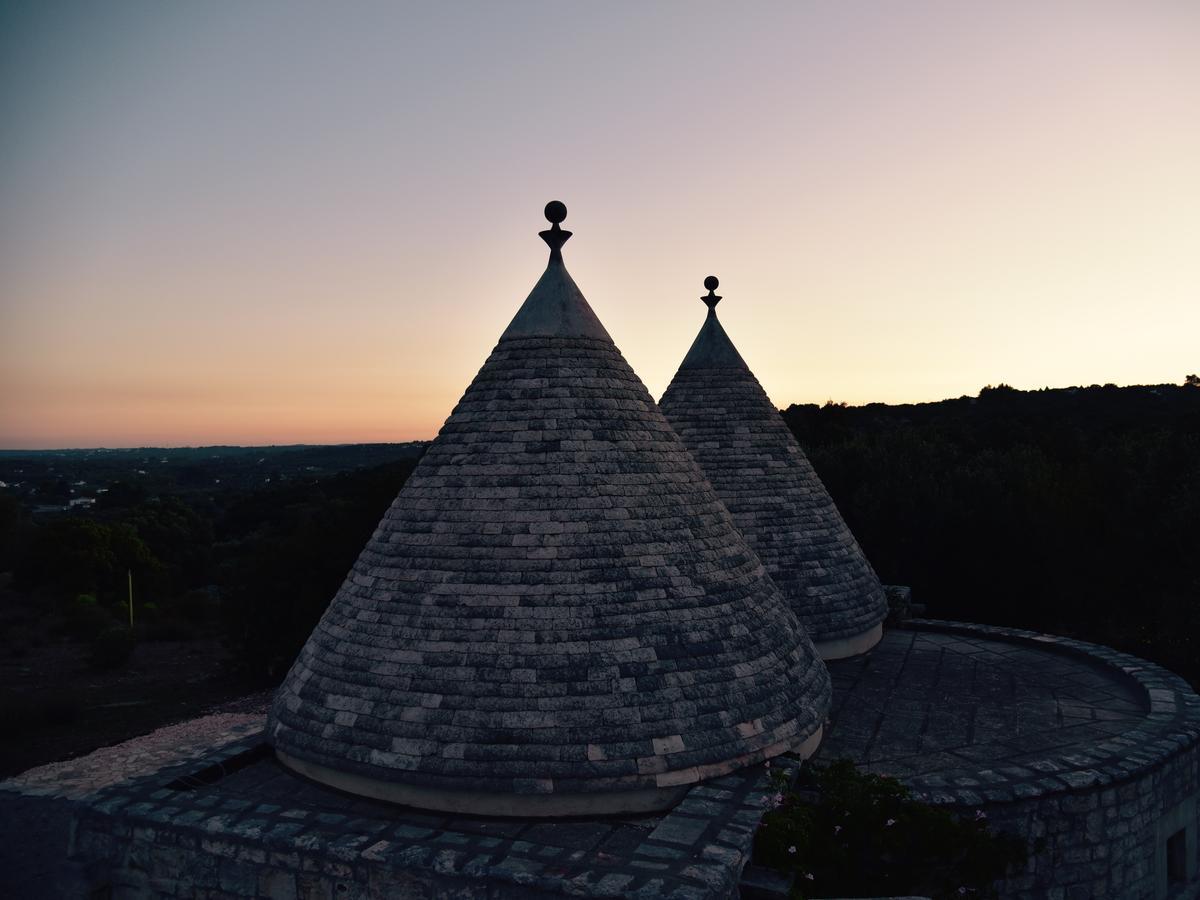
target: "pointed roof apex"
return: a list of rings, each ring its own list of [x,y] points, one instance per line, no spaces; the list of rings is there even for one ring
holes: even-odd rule
[[[707,318],[680,366],[680,370],[695,368],[724,368],[728,367],[744,369],[748,368],[717,318],[715,307],[722,297],[714,293],[719,284],[717,276],[708,275],[703,282],[709,293],[701,298],[708,308]]]
[[[534,337],[587,337],[611,342],[610,337],[566,269],[561,249],[573,233],[559,228],[567,213],[566,205],[559,201],[552,201],[545,206],[545,217],[553,224],[550,229],[538,233],[550,248],[550,256],[545,271],[502,335],[500,340]]]

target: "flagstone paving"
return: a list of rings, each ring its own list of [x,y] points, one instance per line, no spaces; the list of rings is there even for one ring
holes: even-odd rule
[[[1152,735],[1144,729],[1166,714],[1151,715],[1152,666],[1126,671],[1131,658],[1107,649],[1044,635],[1012,640],[1024,633],[973,626],[971,631],[891,630],[870,654],[828,663],[834,690],[834,704],[825,740],[815,758],[821,762],[848,756],[868,771],[900,777],[924,800],[958,804],[1003,801],[1098,783],[1124,776],[1141,764],[1142,741]]]
[[[234,896],[306,896],[309,888],[354,893],[437,890],[452,883],[467,897],[516,897],[539,891],[600,897],[669,896],[679,900],[730,896],[746,858],[769,790],[761,765],[695,787],[670,814],[561,821],[506,820],[428,813],[348,795],[297,777],[278,764],[263,741],[261,713],[197,719],[79,759],[27,773],[0,786],[0,805],[7,821],[5,887],[20,883],[19,897],[68,895],[58,888],[108,883],[115,891],[184,896],[215,886]],[[910,629],[890,631],[869,655],[829,663],[835,700],[819,761],[847,755],[871,771],[899,776],[924,800],[958,807],[985,806],[998,822],[1005,810],[1023,814],[1028,798],[1045,798],[1067,818],[1073,802],[1083,817],[1109,815],[1120,790],[1129,794],[1117,812],[1155,822],[1143,806],[1191,790],[1161,773],[1200,737],[1200,700],[1180,679],[1151,664],[1100,646],[1017,630],[921,621]],[[1075,879],[1066,856],[1078,848],[1049,843],[1045,878]],[[1089,840],[1092,826],[1064,820],[1053,841]],[[1115,853],[1113,865],[1140,865],[1141,845]],[[74,834],[71,869],[63,862],[69,835]],[[1142,833],[1130,825],[1130,842]]]

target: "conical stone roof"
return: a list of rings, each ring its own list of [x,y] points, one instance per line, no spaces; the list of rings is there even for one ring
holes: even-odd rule
[[[802,449],[721,325],[715,313],[717,278],[708,276],[707,319],[658,405],[695,457],[740,529],[796,612],[823,658],[831,659],[863,652],[879,641],[888,604],[880,582]]]
[[[551,262],[385,516],[289,672],[272,705],[267,734],[282,762],[309,777],[358,793],[429,808],[482,814],[569,815],[656,809],[672,804],[688,784],[788,751],[815,748],[830,697],[828,675],[801,626],[692,459],[589,307],[561,260],[563,206],[549,205]]]

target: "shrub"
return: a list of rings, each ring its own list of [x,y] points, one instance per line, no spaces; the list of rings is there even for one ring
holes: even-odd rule
[[[182,642],[195,641],[201,637],[199,630],[192,623],[175,619],[169,619],[145,625],[143,637],[149,641],[163,641]]]
[[[3,643],[7,648],[9,656],[17,658],[26,656],[31,647],[40,647],[43,643],[43,638],[41,633],[33,628],[21,624],[0,629],[3,634]]]
[[[858,772],[850,760],[839,760],[823,768],[804,766],[797,789],[788,792],[782,785],[756,836],[754,852],[758,864],[797,874],[795,898],[815,896],[866,897],[918,894],[935,898],[994,897],[992,884],[1012,866],[1025,862],[1028,853],[1024,840],[990,831],[982,810],[964,819],[912,799],[908,789],[895,779]]]
[[[90,594],[80,594],[72,602],[65,604],[61,625],[56,629],[75,639],[84,640],[94,640],[113,626],[116,620],[112,612],[98,603],[96,597]]]
[[[202,626],[213,620],[219,611],[219,603],[209,591],[196,589],[188,591],[174,600],[171,605],[172,614],[195,626]]]
[[[124,666],[128,661],[136,644],[134,632],[126,626],[113,626],[98,634],[91,643],[90,661],[93,667],[103,670],[117,669]]]
[[[18,738],[43,728],[67,724],[75,720],[85,707],[82,693],[71,690],[50,690],[0,699],[0,738]]]

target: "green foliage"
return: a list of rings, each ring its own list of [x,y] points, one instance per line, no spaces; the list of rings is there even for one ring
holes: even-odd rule
[[[136,508],[149,501],[150,493],[144,485],[123,480],[111,482],[106,492],[98,496],[96,506],[98,511],[116,510]]]
[[[111,476],[136,464],[154,470],[161,457],[117,451],[79,460],[56,455],[51,465],[35,457],[10,463],[15,472],[43,467],[41,480],[57,486],[53,467],[74,466],[72,478],[111,484],[94,509],[30,519],[17,501],[0,493],[0,558],[15,560],[14,586],[52,631],[95,643],[98,664],[121,663],[123,638],[107,633],[116,626],[128,629],[128,573],[132,571],[135,633],[148,640],[187,640],[222,630],[243,671],[257,676],[280,677],[306,639],[420,455],[416,446],[371,445],[358,447],[272,448],[206,448],[202,451],[162,451],[162,458],[179,459],[132,481]],[[338,466],[360,465],[383,459],[394,461],[335,474]],[[276,465],[291,473],[281,479]]]
[[[117,621],[113,611],[99,604],[95,596],[90,594],[79,594],[74,601],[63,606],[62,618],[57,630],[73,638],[91,641],[115,625]]]
[[[9,657],[18,658],[26,656],[31,648],[38,647],[44,643],[41,632],[34,628],[27,625],[16,624],[7,625],[1,629],[0,646],[6,646]]]
[[[42,588],[62,596],[75,596],[81,593],[115,596],[124,594],[128,570],[133,570],[135,577],[155,575],[163,566],[130,525],[123,523],[108,524],[85,518],[66,518],[51,522],[37,529],[15,571],[17,585],[25,589]]]
[[[77,719],[84,709],[84,697],[82,693],[74,690],[37,691],[36,695],[11,696],[0,699],[0,739],[15,739],[25,737],[44,728],[68,724]]]
[[[1108,644],[1153,659],[1200,683],[1200,489],[1200,392],[1185,387],[1125,388],[1100,387],[1024,393],[1003,385],[981,391],[979,397],[910,406],[792,406],[784,415],[884,583],[912,585],[914,602],[927,604],[929,615],[1054,631]]]
[[[175,619],[167,619],[143,624],[139,631],[145,640],[152,641],[169,641],[180,642],[198,640],[202,635],[201,630],[192,624]]]
[[[32,528],[30,521],[17,498],[0,492],[0,572],[8,571],[22,556]]]
[[[165,606],[165,618],[181,621],[197,628],[204,626],[214,621],[219,611],[219,604],[213,594],[204,590],[193,589],[171,599]]]
[[[92,666],[100,670],[109,670],[121,668],[128,662],[136,645],[136,638],[134,632],[126,626],[114,625],[101,632],[91,641],[89,659]]]
[[[225,518],[223,538],[230,542],[221,576],[222,610],[226,633],[243,668],[253,675],[273,679],[282,678],[416,463],[410,460],[359,472],[343,474],[318,485],[293,485],[256,492],[233,506]]]
[[[161,564],[157,569],[143,571],[140,585],[143,595],[147,592],[156,597],[172,595],[205,579],[211,568],[214,538],[212,522],[204,517],[180,498],[168,495],[123,511],[118,522],[133,529]],[[136,595],[139,585],[135,583],[135,605],[139,601]]]
[[[758,864],[797,874],[795,896],[877,897],[916,894],[937,898],[994,897],[991,884],[1028,857],[1024,842],[1014,836],[992,833],[982,811],[964,819],[912,799],[907,789],[895,779],[858,772],[849,760],[839,760],[824,768],[804,767],[796,791],[780,791],[756,835],[754,855]]]

